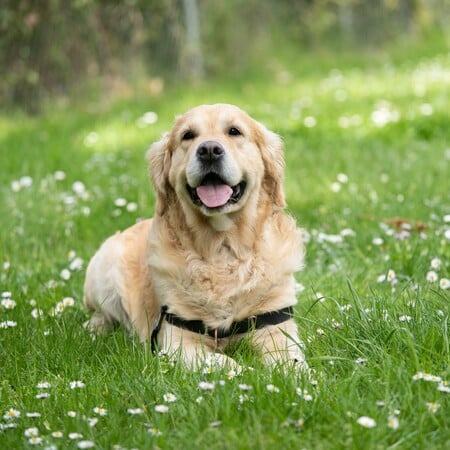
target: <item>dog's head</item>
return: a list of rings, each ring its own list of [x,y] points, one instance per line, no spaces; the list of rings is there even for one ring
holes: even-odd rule
[[[257,203],[263,189],[274,207],[280,209],[285,207],[283,184],[283,174],[284,164],[282,143],[280,138],[235,106],[223,104],[197,106],[178,118],[173,129],[158,142],[152,145],[148,153],[150,165],[150,175],[158,197],[157,214],[162,215],[170,205],[169,193],[174,193],[185,211],[193,211],[207,217],[233,214],[246,207],[249,202]]]

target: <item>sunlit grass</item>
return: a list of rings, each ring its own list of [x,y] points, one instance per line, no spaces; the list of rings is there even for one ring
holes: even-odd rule
[[[0,291],[2,303],[0,307],[0,447],[5,448],[51,447],[78,448],[91,441],[96,448],[287,448],[446,448],[449,443],[449,305],[450,203],[448,184],[450,153],[448,118],[450,60],[446,53],[427,59],[356,66],[334,62],[315,70],[310,62],[305,69],[294,63],[273,71],[273,78],[265,77],[169,90],[159,98],[140,98],[54,110],[32,119],[18,114],[0,117]],[[87,317],[81,305],[83,269],[103,238],[152,214],[154,205],[144,158],[146,147],[172,125],[175,115],[198,103],[233,102],[283,136],[286,148],[286,189],[290,212],[308,232],[307,267],[297,278],[303,287],[295,314],[314,376],[311,380],[291,369],[269,371],[244,345],[235,350],[235,358],[254,369],[233,377],[225,372],[193,373],[154,355],[121,329],[93,341],[82,325]],[[416,376],[423,371],[432,376]]]

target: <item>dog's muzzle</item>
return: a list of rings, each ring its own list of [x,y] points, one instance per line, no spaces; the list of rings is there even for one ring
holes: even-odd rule
[[[202,174],[199,178],[201,182],[196,186],[191,186],[187,183],[187,189],[194,204],[200,206],[204,206],[209,209],[218,209],[230,204],[236,203],[241,199],[246,187],[246,182],[242,181],[235,185],[231,185],[226,178],[225,162],[226,152],[224,147],[218,141],[206,141],[198,145],[195,155]]]

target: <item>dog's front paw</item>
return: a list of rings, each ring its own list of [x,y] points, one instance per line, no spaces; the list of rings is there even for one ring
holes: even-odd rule
[[[219,353],[210,353],[205,356],[202,365],[202,369],[204,373],[210,373],[216,370],[226,370],[233,371],[237,375],[242,374],[243,368],[235,360],[223,354]]]

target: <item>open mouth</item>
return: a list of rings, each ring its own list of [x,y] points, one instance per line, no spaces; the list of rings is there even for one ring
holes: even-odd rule
[[[210,209],[220,208],[228,204],[233,204],[238,202],[243,196],[246,186],[246,182],[243,181],[234,186],[230,186],[219,176],[213,173],[209,173],[204,177],[199,186],[193,188],[187,184],[187,189],[194,204],[200,206],[204,206]]]

